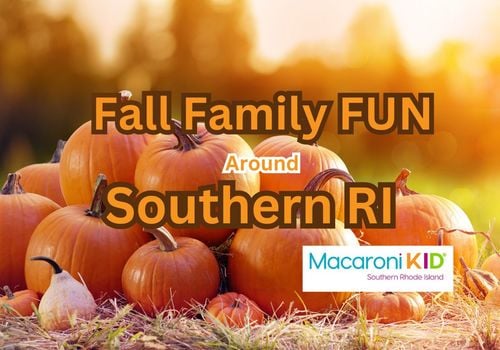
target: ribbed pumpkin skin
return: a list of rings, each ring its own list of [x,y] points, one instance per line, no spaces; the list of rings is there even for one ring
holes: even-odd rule
[[[91,135],[91,122],[89,121],[78,128],[71,136],[65,145],[60,164],[60,172],[61,188],[67,205],[91,203],[95,180],[100,172],[107,176],[109,183],[120,181],[133,183],[136,164],[139,157],[151,136],[135,134],[126,135],[117,131],[114,123],[108,121],[106,134]]]
[[[500,280],[500,256],[494,253],[485,259],[482,265],[481,264],[481,269],[484,270],[491,272]]]
[[[375,228],[363,229],[364,234],[362,239],[373,245],[438,245],[438,235],[428,231],[434,231],[442,227],[449,229],[459,229],[473,232],[472,224],[464,212],[454,203],[444,198],[435,195],[417,194],[404,196],[397,196],[396,201],[396,228],[390,229],[379,229]],[[459,272],[463,270],[458,260],[461,255],[469,266],[475,266],[478,258],[476,237],[459,232],[444,233],[443,245],[454,245],[454,266]]]
[[[45,292],[49,286],[52,274],[51,266],[42,263],[28,262],[32,256],[47,256],[57,261],[62,268],[70,273],[76,280],[80,280],[79,274],[95,298],[105,294],[109,297],[116,296],[115,291],[121,292],[121,275],[123,267],[130,256],[135,250],[151,239],[138,225],[127,229],[116,229],[108,226],[98,218],[85,215],[86,205],[76,205],[63,208],[53,213],[40,223],[31,237],[26,255],[26,267],[25,272],[27,285],[33,290],[39,293]]]
[[[0,195],[0,257],[1,261],[0,266],[0,286],[6,285],[10,286],[12,290],[18,290],[26,288],[24,273],[25,256],[29,240],[38,224],[49,214],[60,208],[56,203],[45,197],[32,193],[16,194]]]
[[[59,163],[42,163],[36,164],[29,165],[17,171],[21,176],[23,188],[27,192],[36,193],[46,197],[52,200],[61,206],[65,206],[66,204],[61,190],[60,181]]]
[[[316,145],[307,145],[298,142],[296,138],[285,135],[280,135],[267,138],[256,146],[254,148],[255,155],[259,157],[267,157],[271,156],[290,157],[294,151],[301,153],[301,165],[299,174],[279,174],[261,173],[261,191],[272,191],[276,192],[285,191],[302,191],[312,178],[323,170],[330,169],[339,169],[348,172],[347,167],[339,156],[329,149]],[[342,220],[344,208],[343,198],[344,186],[344,182],[338,179],[331,179],[320,189],[329,192],[334,196],[336,203],[336,218]]]
[[[173,308],[178,310],[189,309],[194,301],[203,303],[217,294],[219,283],[219,269],[216,259],[209,249],[200,241],[186,237],[180,237],[176,239],[178,247],[175,251],[162,251],[157,240],[148,243],[137,250],[130,258],[123,269],[122,282],[125,295],[128,301],[136,304],[137,308],[149,315],[166,308]]]
[[[347,292],[343,293],[302,292],[302,245],[340,245],[359,246],[358,242],[352,231],[344,228],[341,222],[337,220],[335,229],[304,229],[300,228],[262,229],[258,228],[238,230],[231,245],[228,266],[229,279],[232,290],[245,295],[257,303],[268,314],[284,315],[287,311],[291,302],[297,310],[322,311],[329,309],[338,309],[351,294]]]
[[[141,192],[149,190],[158,191],[162,193],[166,191],[196,191],[200,186],[215,185],[221,180],[234,180],[236,189],[253,195],[259,191],[259,173],[233,174],[222,174],[223,169],[228,153],[235,153],[240,157],[254,157],[253,152],[250,147],[240,136],[223,134],[215,135],[208,133],[203,125],[199,125],[197,134],[201,144],[190,150],[177,150],[178,141],[174,135],[166,135],[158,137],[146,147],[138,162],[135,177],[135,185]],[[199,240],[209,245],[221,244],[234,229],[226,228],[216,229],[203,227],[195,228],[175,228],[164,225],[174,236],[188,236]]]
[[[424,317],[426,309],[424,301],[419,293],[361,293],[359,300],[360,300],[360,307],[366,310],[366,317],[370,320],[377,318],[380,323],[391,323],[410,320],[420,321]]]
[[[228,292],[217,296],[210,301],[206,308],[208,313],[212,315],[216,319],[226,325],[232,327],[244,327],[247,323],[254,324],[262,324],[264,321],[264,313],[252,300],[248,299],[245,295],[232,292]]]

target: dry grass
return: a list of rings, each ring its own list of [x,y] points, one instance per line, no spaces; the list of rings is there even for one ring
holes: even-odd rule
[[[500,323],[500,310],[487,307],[466,295],[458,295],[453,303],[435,303],[430,306],[423,321],[386,325],[366,320],[361,312],[356,318],[349,302],[339,313],[294,315],[277,319],[271,318],[263,325],[232,329],[219,324],[208,323],[203,318],[201,305],[191,310],[197,312],[198,317],[189,317],[173,311],[166,311],[153,318],[145,316],[120,300],[107,300],[99,306],[99,316],[90,321],[78,321],[71,330],[63,332],[46,332],[39,327],[36,317],[0,317],[0,349],[32,348],[45,349],[217,349],[424,349],[500,349],[499,327]]]

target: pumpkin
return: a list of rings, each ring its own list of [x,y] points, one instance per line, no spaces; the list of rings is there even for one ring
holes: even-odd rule
[[[481,300],[485,299],[488,294],[499,285],[498,280],[493,273],[479,269],[472,269],[467,266],[463,258],[460,256],[460,263],[462,264],[464,272],[463,275],[463,282],[466,292],[473,295],[477,298]]]
[[[206,308],[207,312],[210,316],[209,321],[212,318],[219,321],[229,327],[243,327],[248,324],[262,324],[264,321],[264,313],[252,300],[248,299],[245,295],[232,292],[228,292],[217,296],[209,302]]]
[[[37,226],[47,215],[60,208],[56,203],[45,197],[32,193],[25,193],[19,181],[21,175],[14,173],[10,173],[5,184],[2,189],[0,195],[0,255],[1,259],[0,268],[0,285],[9,285],[14,290],[26,289],[26,285],[24,275],[24,259],[29,240],[33,232]]]
[[[42,256],[30,258],[34,261],[45,261],[53,268],[54,272],[51,278],[50,286],[41,298],[38,310],[41,327],[47,330],[65,330],[71,327],[76,318],[88,320],[95,316],[97,307],[95,301],[87,287],[75,279],[66,271],[62,270],[60,266],[52,259]]]
[[[500,279],[500,254],[498,253],[494,253],[485,259],[482,265],[481,264],[481,269],[487,271],[491,272],[498,278],[496,279]]]
[[[116,292],[121,292],[121,275],[123,267],[130,256],[136,249],[150,240],[150,236],[143,232],[138,225],[125,229],[118,229],[107,226],[101,219],[104,209],[102,199],[107,183],[105,176],[99,175],[95,193],[90,209],[83,205],[71,205],[60,209],[45,218],[38,226],[32,236],[27,249],[26,262],[34,255],[50,256],[60,264],[60,266],[77,279],[80,274],[94,296],[97,298],[104,294],[111,298]],[[34,266],[38,264],[26,264],[25,274],[27,285],[33,290],[43,293],[48,289],[51,278],[51,271],[50,266]]]
[[[111,121],[107,122],[107,134],[92,134],[91,120],[82,125],[71,135],[66,144],[60,163],[60,179],[62,192],[67,205],[78,204],[88,204],[92,198],[94,182],[99,173],[107,174],[109,182],[124,182],[133,183],[136,164],[139,156],[152,136],[139,134],[122,134],[116,128],[115,123]],[[127,99],[131,96],[124,91],[121,99]]]
[[[222,174],[222,170],[229,153],[234,153],[241,157],[254,157],[253,153],[250,147],[240,136],[223,134],[215,135],[211,134],[200,124],[196,135],[182,133],[180,122],[174,121],[174,134],[159,136],[146,147],[137,164],[135,179],[135,185],[141,191],[157,191],[162,193],[166,191],[188,191],[197,190],[201,186],[217,184],[218,180],[235,180],[235,189],[254,195],[259,189],[259,173],[233,174]],[[193,228],[174,228],[166,225],[167,229],[175,236],[188,236],[202,241],[208,245],[217,245],[225,241],[234,228],[220,228],[216,229],[203,227]]]
[[[139,248],[130,258],[123,269],[122,280],[124,293],[128,301],[147,314],[152,315],[167,308],[182,310],[188,309],[195,303],[203,303],[217,294],[219,283],[219,268],[216,260],[210,249],[204,244],[196,239],[185,237],[174,238],[164,227],[153,230],[149,230],[157,239]]]
[[[269,157],[271,156],[290,157],[294,151],[300,153],[300,173],[295,174],[289,173],[261,173],[260,185],[261,191],[271,191],[275,192],[286,191],[302,191],[311,179],[317,174],[324,170],[333,168],[348,171],[344,162],[337,154],[330,150],[315,143],[311,145],[299,143],[296,138],[286,135],[280,135],[267,138],[253,148],[256,156],[261,157]],[[335,199],[336,205],[336,218],[343,221],[344,205],[343,196],[344,188],[343,180],[332,178],[325,186],[322,190],[330,192]]]
[[[366,317],[368,320],[372,320],[376,319],[378,322],[386,324],[390,323],[413,320],[418,321],[422,320],[426,310],[425,303],[422,297],[419,293],[411,292],[404,293],[404,292],[395,293],[391,292],[373,292],[369,293],[361,293],[359,297],[359,307],[366,312]]]
[[[7,285],[3,287],[5,294],[4,296],[0,298],[0,315],[9,314],[21,316],[29,316],[33,313],[34,307],[38,307],[39,301],[37,293],[31,290],[23,290],[13,293]]]
[[[396,200],[396,228],[364,228],[362,239],[372,245],[438,245],[439,235],[434,232],[439,231],[443,233],[442,244],[454,246],[454,266],[457,272],[461,274],[462,268],[459,261],[459,256],[463,258],[469,266],[475,266],[478,258],[477,242],[475,235],[466,234],[460,231],[473,231],[472,225],[466,214],[454,203],[444,198],[435,195],[419,194],[409,189],[406,184],[410,171],[404,168],[396,180],[397,195]]]
[[[18,170],[17,173],[21,175],[24,190],[32,193],[36,193],[51,199],[61,206],[65,206],[66,204],[63,197],[60,184],[59,163],[64,146],[66,142],[62,140],[59,140],[55,151],[51,159],[48,163],[32,164]]]
[[[489,291],[484,300],[486,305],[491,306],[494,308],[497,308],[497,312],[499,307],[500,309],[500,285],[496,286],[496,287]]]
[[[347,292],[337,292],[333,293],[321,292],[302,292],[302,246],[307,245],[340,245],[359,246],[358,241],[352,231],[345,228],[342,222],[336,219],[336,228],[300,228],[300,218],[297,218],[297,228],[280,228],[264,229],[256,227],[250,228],[242,228],[238,230],[230,247],[230,252],[228,260],[228,276],[230,285],[233,291],[243,294],[255,301],[267,314],[273,314],[282,315],[292,309],[315,311],[321,311],[329,309],[338,309],[351,294]],[[324,180],[319,182],[315,176],[310,182],[321,183],[334,177],[349,176],[346,172],[334,169],[322,171],[318,176]]]

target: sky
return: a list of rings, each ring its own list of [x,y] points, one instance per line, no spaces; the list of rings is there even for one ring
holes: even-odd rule
[[[326,0],[248,0],[250,13],[255,21],[256,45],[255,55],[259,58],[271,62],[280,62],[299,45],[322,45],[328,47],[339,46],[327,44],[341,44],[346,32],[353,18],[362,7],[367,5],[384,4],[393,16],[404,51],[407,56],[418,59],[431,56],[444,40],[458,39],[481,51],[500,46],[500,28],[492,22],[500,16],[500,2],[493,0],[474,1],[470,0],[424,0],[412,1],[390,0],[344,0],[340,1]],[[133,21],[134,11],[139,1],[133,0],[78,0],[74,2],[67,0],[41,0],[46,9],[56,15],[63,7],[70,7],[76,18],[96,39],[104,61],[111,61],[116,53],[116,44],[126,28]],[[160,20],[168,17],[168,7],[164,3],[171,4],[173,0],[143,0],[150,10],[152,19]],[[212,0],[218,2],[223,2],[232,0]]]

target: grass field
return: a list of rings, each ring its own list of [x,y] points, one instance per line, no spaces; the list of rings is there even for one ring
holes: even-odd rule
[[[9,316],[0,319],[0,348],[5,349],[35,348],[42,349],[249,349],[439,349],[484,349],[491,350],[500,348],[500,311],[458,292],[453,303],[443,302],[430,304],[422,322],[413,322],[385,325],[365,319],[362,312],[356,317],[354,297],[338,313],[298,315],[293,315],[277,319],[271,318],[263,325],[247,326],[240,329],[231,329],[219,323],[205,322],[203,314],[203,307],[199,306],[193,309],[198,316],[192,317],[180,315],[174,311],[166,311],[153,318],[146,317],[121,300],[107,300],[99,306],[99,316],[90,321],[76,320],[73,328],[64,332],[47,332],[38,327],[36,316],[20,318]]]

